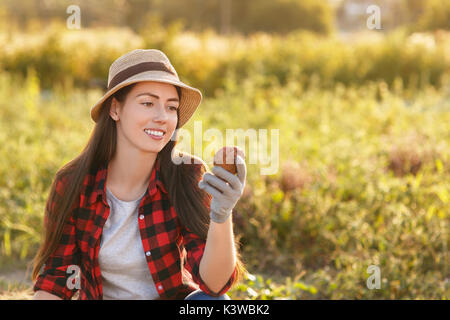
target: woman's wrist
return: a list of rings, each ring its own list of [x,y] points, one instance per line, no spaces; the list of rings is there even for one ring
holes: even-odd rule
[[[227,212],[223,214],[220,214],[213,210],[210,211],[210,216],[211,220],[217,223],[223,223],[228,219],[232,212],[232,210],[230,210]]]

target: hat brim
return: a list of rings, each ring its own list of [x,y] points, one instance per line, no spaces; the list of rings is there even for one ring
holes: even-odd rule
[[[171,84],[180,87],[182,91],[179,107],[179,112],[178,127],[181,128],[192,116],[200,104],[203,96],[199,90],[169,76],[165,72],[155,71],[147,71],[135,75],[120,83],[106,92],[95,104],[91,109],[90,113],[93,121],[97,122],[103,103],[113,94],[122,88],[128,85],[139,82],[148,81],[153,81]]]

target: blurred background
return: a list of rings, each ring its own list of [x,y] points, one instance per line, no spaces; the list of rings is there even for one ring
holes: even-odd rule
[[[121,55],[136,48],[156,48],[166,53],[182,80],[200,89],[205,97],[201,106],[185,128],[192,131],[194,121],[201,120],[204,128],[218,128],[225,134],[225,128],[280,129],[280,168],[275,175],[261,175],[257,164],[248,164],[247,187],[233,214],[235,233],[240,240],[242,257],[249,272],[247,278],[229,292],[232,299],[449,299],[448,231],[450,190],[450,0],[335,0],[331,1],[295,0],[134,0],[62,1],[0,0],[0,228],[0,299],[29,299],[32,295],[29,263],[39,244],[45,205],[51,183],[57,170],[81,152],[94,126],[88,111],[106,89],[109,65]],[[380,288],[368,288],[369,266],[378,266],[380,273]]]

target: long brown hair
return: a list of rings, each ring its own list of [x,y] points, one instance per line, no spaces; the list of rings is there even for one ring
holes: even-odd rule
[[[117,135],[116,122],[108,115],[113,97],[123,104],[128,94],[135,84],[131,84],[120,89],[105,101],[101,110],[99,118],[89,139],[87,144],[79,155],[57,171],[51,187],[45,211],[43,234],[43,240],[33,262],[32,280],[35,281],[38,276],[43,265],[56,248],[61,238],[64,225],[69,218],[73,207],[77,205],[84,178],[88,172],[94,172],[104,163],[109,162],[116,150]],[[157,157],[160,161],[161,178],[182,224],[203,239],[206,240],[210,220],[207,206],[213,197],[198,187],[197,183],[207,169],[206,165],[200,158],[174,149],[178,139],[171,139],[159,153]],[[236,251],[237,275],[233,285],[241,279],[246,271],[238,250],[239,244],[235,239]],[[191,164],[184,163],[177,165],[172,161],[172,150],[176,156],[188,157]],[[57,192],[57,183],[62,179],[70,179],[70,183],[67,183],[64,192]],[[175,87],[181,101],[181,87]],[[193,159],[201,160],[201,164],[194,164]],[[56,203],[51,208],[50,203]]]

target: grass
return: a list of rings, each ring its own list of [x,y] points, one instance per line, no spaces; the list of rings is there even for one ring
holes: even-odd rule
[[[216,128],[224,133],[227,128],[279,129],[279,170],[273,175],[261,175],[261,163],[248,165],[247,187],[233,214],[236,237],[240,239],[242,256],[251,276],[230,291],[232,298],[240,299],[448,299],[448,231],[450,176],[450,85],[444,81],[439,87],[428,83],[415,87],[398,77],[390,81],[377,80],[359,84],[332,82],[325,86],[320,78],[312,76],[303,81],[296,73],[273,77],[264,72],[253,72],[244,76],[231,72],[219,77],[222,82],[213,95],[207,95],[198,111],[184,128],[193,133],[195,120],[201,120],[203,129]],[[26,261],[32,257],[39,242],[44,206],[51,182],[57,169],[77,155],[85,144],[93,126],[88,110],[102,94],[101,90],[55,84],[51,90],[43,88],[38,74],[29,68],[27,77],[22,80],[12,73],[0,73],[0,201],[0,267],[1,273],[13,260]],[[2,298],[26,295],[27,288],[21,285],[2,282],[0,294]],[[381,269],[381,289],[369,290],[366,283],[370,264]],[[278,50],[269,38],[267,44],[267,50]],[[206,56],[204,61],[213,61],[215,56]],[[278,148],[269,141],[269,150]],[[249,154],[250,146],[240,145]],[[294,62],[287,60],[285,70]],[[295,43],[285,43],[293,50]]]

